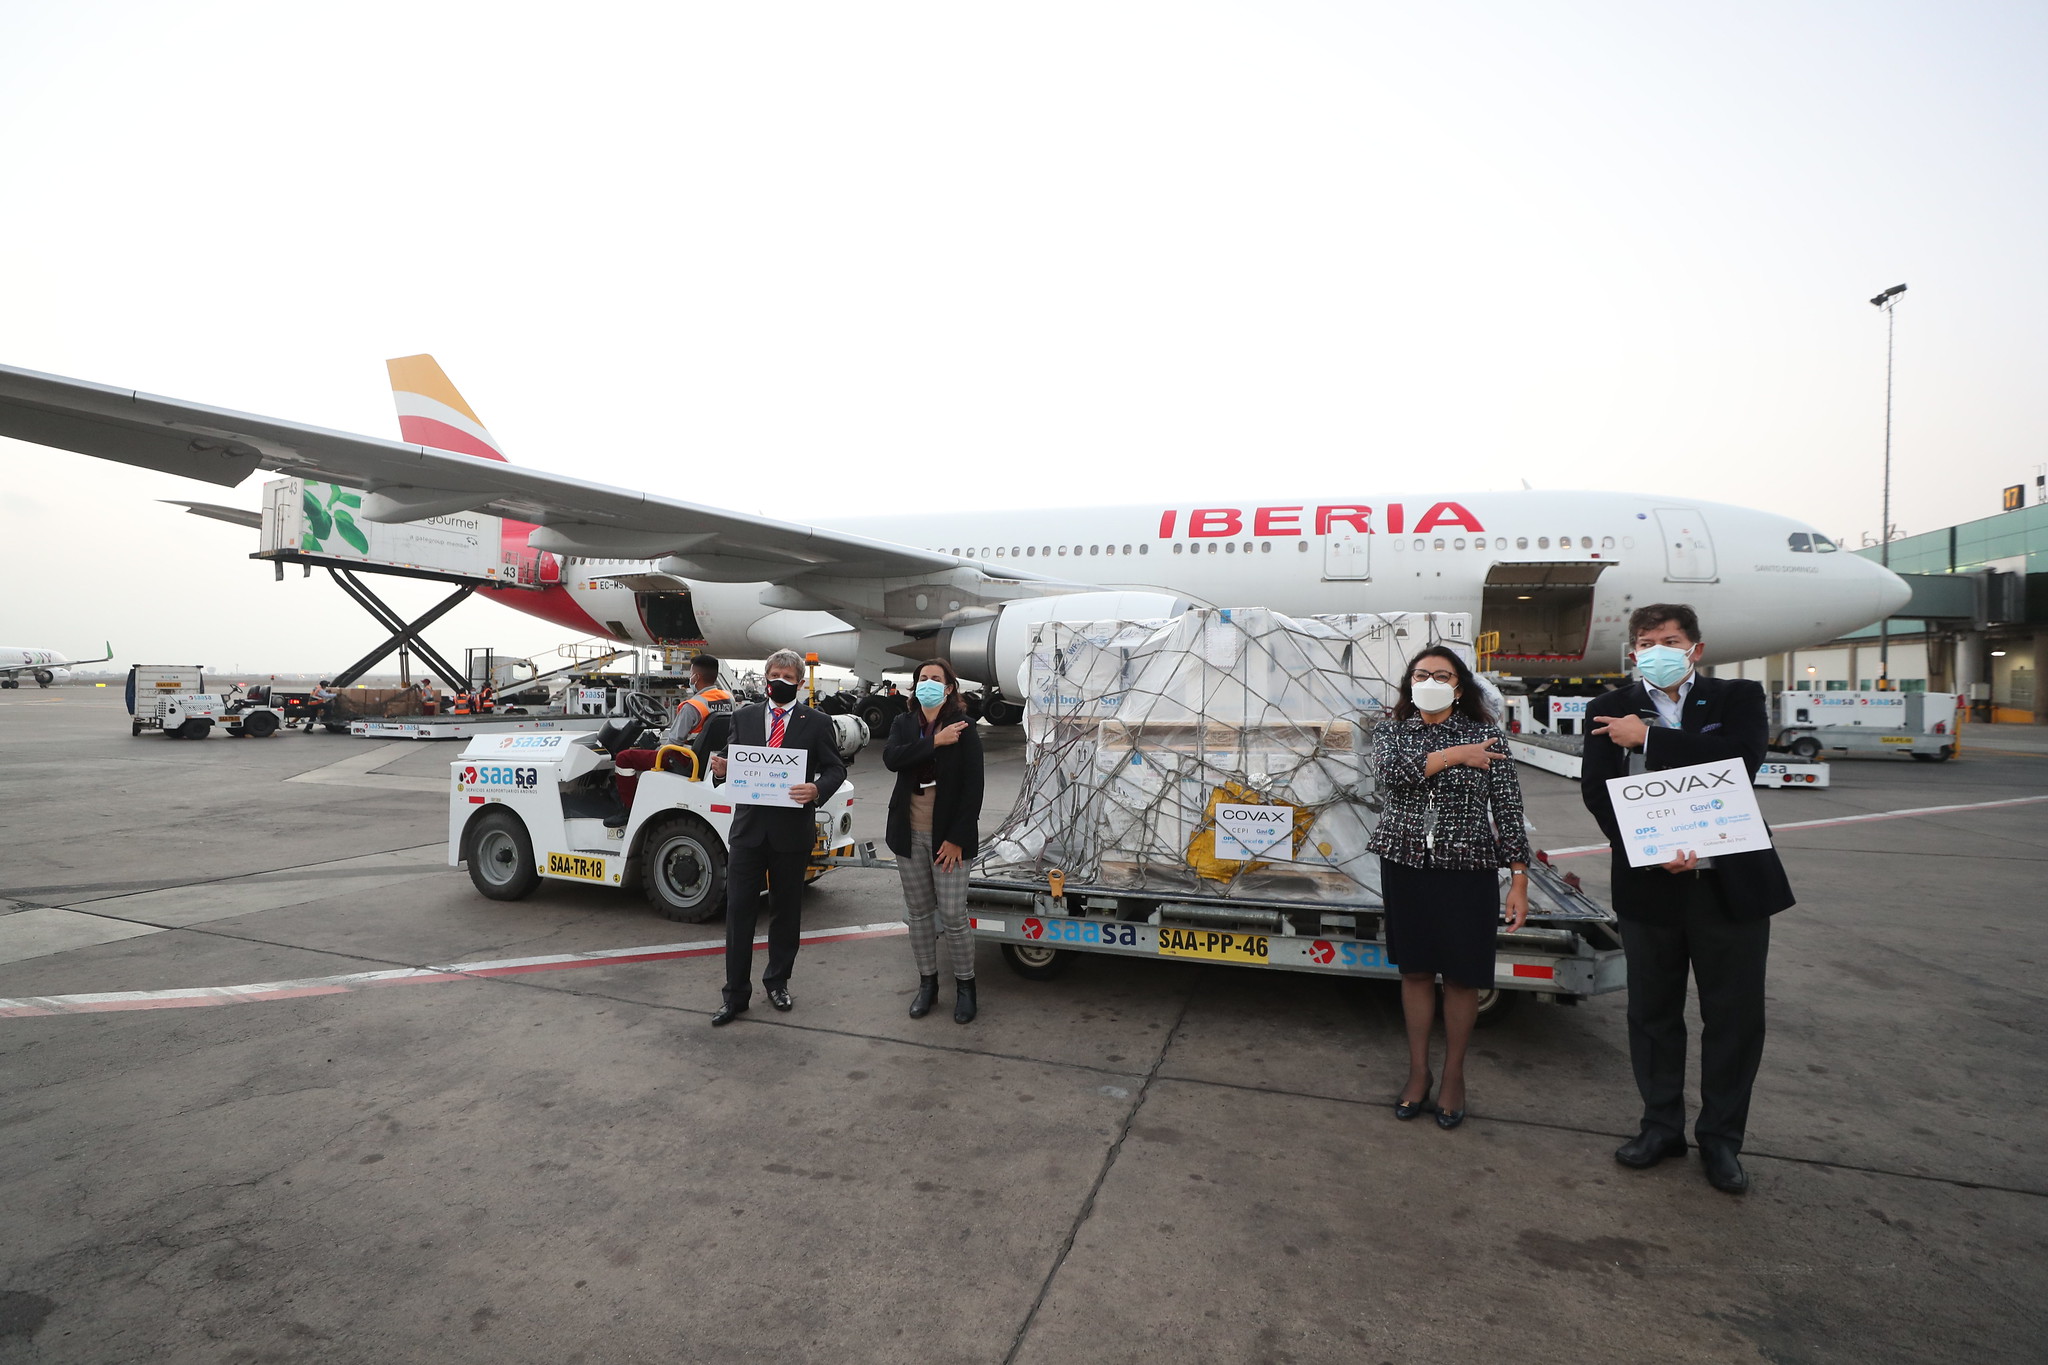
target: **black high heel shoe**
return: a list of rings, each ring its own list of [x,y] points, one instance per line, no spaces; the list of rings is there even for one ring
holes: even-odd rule
[[[1433,1074],[1425,1072],[1425,1086],[1421,1096],[1412,1102],[1398,1098],[1394,1110],[1395,1117],[1400,1120],[1407,1121],[1430,1109],[1429,1094],[1434,1084]]]
[[[1454,1110],[1448,1110],[1438,1105],[1435,1114],[1435,1122],[1439,1128],[1448,1131],[1456,1128],[1462,1123],[1466,1115],[1466,1109],[1462,1106]]]

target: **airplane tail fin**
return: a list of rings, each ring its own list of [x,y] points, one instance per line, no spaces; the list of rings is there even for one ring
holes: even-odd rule
[[[386,360],[403,440],[426,446],[508,463],[505,454],[430,354]]]

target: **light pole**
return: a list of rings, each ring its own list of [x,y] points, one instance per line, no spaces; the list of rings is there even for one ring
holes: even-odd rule
[[[1880,539],[1880,563],[1889,568],[1891,465],[1893,369],[1893,344],[1896,303],[1908,287],[1902,283],[1885,290],[1868,301],[1885,314],[1887,322],[1887,353],[1883,482]],[[1888,670],[1889,646],[1889,616],[1880,621],[1880,660],[1878,691],[1890,690]]]

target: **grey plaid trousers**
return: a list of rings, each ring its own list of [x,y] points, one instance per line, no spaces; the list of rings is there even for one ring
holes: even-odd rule
[[[948,872],[935,865],[933,837],[930,832],[912,832],[910,855],[897,859],[906,905],[910,945],[919,975],[937,974],[937,928],[943,928],[953,975],[961,981],[974,978],[974,945],[966,903],[970,877],[966,859]]]

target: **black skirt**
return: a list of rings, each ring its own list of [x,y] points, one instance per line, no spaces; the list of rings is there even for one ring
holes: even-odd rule
[[[1419,869],[1382,858],[1381,867],[1388,958],[1403,972],[1426,972],[1474,989],[1491,989],[1495,976],[1495,945],[1501,905],[1497,872],[1490,870]]]

